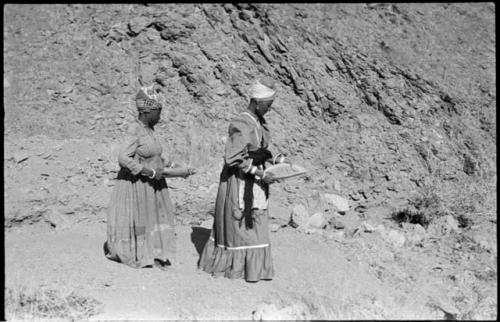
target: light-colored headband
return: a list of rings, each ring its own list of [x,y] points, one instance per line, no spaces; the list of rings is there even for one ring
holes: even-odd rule
[[[251,98],[259,100],[264,100],[273,99],[275,95],[276,92],[272,89],[262,84],[258,81],[257,81],[252,85],[251,90]]]

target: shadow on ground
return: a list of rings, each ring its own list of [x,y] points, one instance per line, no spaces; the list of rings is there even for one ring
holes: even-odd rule
[[[208,240],[209,239],[211,230],[209,229],[204,228],[200,227],[192,227],[191,238],[191,240],[195,247],[200,258],[205,245]],[[198,260],[198,265],[199,263],[199,258]]]

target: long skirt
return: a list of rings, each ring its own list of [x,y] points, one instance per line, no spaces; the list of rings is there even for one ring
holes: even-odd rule
[[[127,265],[136,268],[144,267],[153,265],[155,259],[172,262],[175,258],[176,240],[174,209],[171,202],[166,181],[150,179],[142,176],[133,176],[126,168],[121,168],[109,204],[107,216],[107,241],[105,247],[105,254],[107,258]]]
[[[228,278],[243,278],[247,281],[254,282],[261,280],[269,280],[273,278],[273,267],[271,255],[271,247],[269,238],[268,217],[268,209],[256,209],[245,211],[239,209],[238,190],[238,181],[235,175],[226,166],[222,173],[217,196],[214,223],[210,238],[205,246],[200,259],[199,267],[206,272],[217,276],[222,275]]]

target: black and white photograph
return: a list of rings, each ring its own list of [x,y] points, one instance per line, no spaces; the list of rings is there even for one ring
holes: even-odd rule
[[[343,320],[498,320],[496,81],[496,7],[494,2],[280,3],[32,3],[3,4],[4,230],[4,307],[2,321],[100,321]]]

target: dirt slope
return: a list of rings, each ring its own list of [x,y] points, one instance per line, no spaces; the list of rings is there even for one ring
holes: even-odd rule
[[[131,305],[122,315],[132,317],[144,313],[190,319],[230,316],[244,319],[275,314],[317,318],[411,318],[420,313],[422,318],[456,317],[461,318],[496,318],[497,288],[496,209],[496,133],[495,6],[489,3],[431,4],[282,4],[22,5],[4,6],[4,188],[6,238],[7,286],[16,288],[32,276],[35,284],[47,277],[47,286],[66,285],[68,289],[80,290],[105,303],[103,317],[119,316],[117,297]],[[277,231],[272,235],[278,273],[276,282],[252,285],[216,279],[195,272],[197,254],[189,236],[192,228],[211,219],[228,120],[246,106],[248,84],[262,74],[276,79],[279,94],[268,120],[273,124],[273,150],[287,153],[292,160],[311,170],[306,178],[273,186],[273,218]],[[179,223],[179,254],[183,262],[160,284],[166,288],[174,282],[172,293],[142,291],[141,297],[122,298],[130,290],[155,285],[162,271],[139,273],[104,260],[100,247],[105,231],[105,210],[117,171],[116,150],[128,123],[136,116],[133,97],[141,83],[162,83],[166,99],[162,123],[156,128],[168,158],[197,167],[200,174],[186,181],[170,180]],[[303,203],[310,214],[322,212],[329,223],[325,229],[314,230],[285,228],[293,207]],[[344,215],[317,203],[318,194],[333,193],[346,199],[350,210]],[[427,219],[427,225],[399,224],[389,218],[397,212]],[[230,310],[225,304],[225,290],[233,288],[236,295]],[[104,275],[114,287],[100,287]],[[297,259],[297,246],[309,251]],[[260,308],[265,301],[277,305]],[[82,265],[71,275],[74,263]],[[360,271],[352,279],[351,270]],[[68,280],[59,278],[66,271]]]

